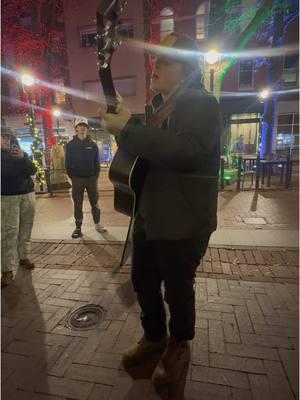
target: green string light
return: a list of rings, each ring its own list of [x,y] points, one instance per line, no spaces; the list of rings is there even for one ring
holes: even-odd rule
[[[31,146],[31,148],[33,156],[33,162],[37,169],[37,180],[40,186],[41,186],[45,185],[46,181],[45,172],[43,166],[43,161],[44,151],[40,149],[39,145],[43,144],[42,143],[41,139],[39,137],[39,133],[38,128],[35,128],[33,115],[26,114],[26,119],[29,126],[31,135],[33,138],[33,142]]]
[[[237,51],[244,49],[249,42],[252,36],[270,15],[272,10],[271,4],[264,7],[264,8],[258,17],[250,23],[251,25],[251,29],[246,28],[246,32],[236,49]],[[227,63],[216,80],[216,90],[215,95],[219,102],[220,100],[222,85],[226,75],[231,68],[238,62],[238,58],[234,58],[228,63]],[[227,0],[227,11],[231,9],[235,4],[237,0]],[[246,16],[249,18],[249,15]]]

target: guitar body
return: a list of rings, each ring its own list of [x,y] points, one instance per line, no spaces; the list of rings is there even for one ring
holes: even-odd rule
[[[114,206],[115,210],[131,217],[134,216],[137,210],[139,198],[147,172],[147,161],[146,161],[139,157],[131,156],[123,151],[122,149],[118,149],[112,161],[109,173],[109,177],[114,186]]]

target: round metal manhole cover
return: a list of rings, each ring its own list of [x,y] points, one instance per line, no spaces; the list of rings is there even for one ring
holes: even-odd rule
[[[88,304],[81,307],[71,312],[66,318],[65,325],[71,329],[76,330],[86,330],[95,328],[100,325],[104,318],[105,314],[105,310],[101,306],[92,304]]]

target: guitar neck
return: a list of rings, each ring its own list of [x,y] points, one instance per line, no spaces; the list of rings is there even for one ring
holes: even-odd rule
[[[107,107],[107,112],[110,113],[115,113],[117,105],[117,93],[114,86],[110,65],[106,68],[99,68],[99,75],[103,89],[104,94],[106,99]]]

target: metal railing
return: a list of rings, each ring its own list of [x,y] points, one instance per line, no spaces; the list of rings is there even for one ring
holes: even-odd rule
[[[255,157],[238,157],[235,167],[229,168],[223,156],[220,161],[219,182],[219,190],[252,190],[276,188],[281,189],[288,189],[298,187],[299,167],[299,161],[293,160],[289,157],[284,160],[262,160],[258,155]],[[55,191],[68,191],[70,187],[59,188],[59,186],[53,185],[52,178],[54,171],[49,168],[45,168],[46,185],[39,187],[36,182],[36,191],[39,193],[48,193],[52,196]],[[98,183],[99,191],[106,192],[113,191],[113,186],[109,179],[109,164],[101,165],[101,168]]]
[[[252,189],[254,190],[276,188],[281,189],[288,189],[298,187],[299,165],[299,161],[293,160],[288,155],[286,159],[272,160],[265,160],[260,158],[259,154],[255,157],[238,157],[234,168],[229,169],[224,158],[221,158],[219,180],[219,184],[220,190],[224,190],[227,188],[232,190],[236,189],[237,191],[247,189]]]

